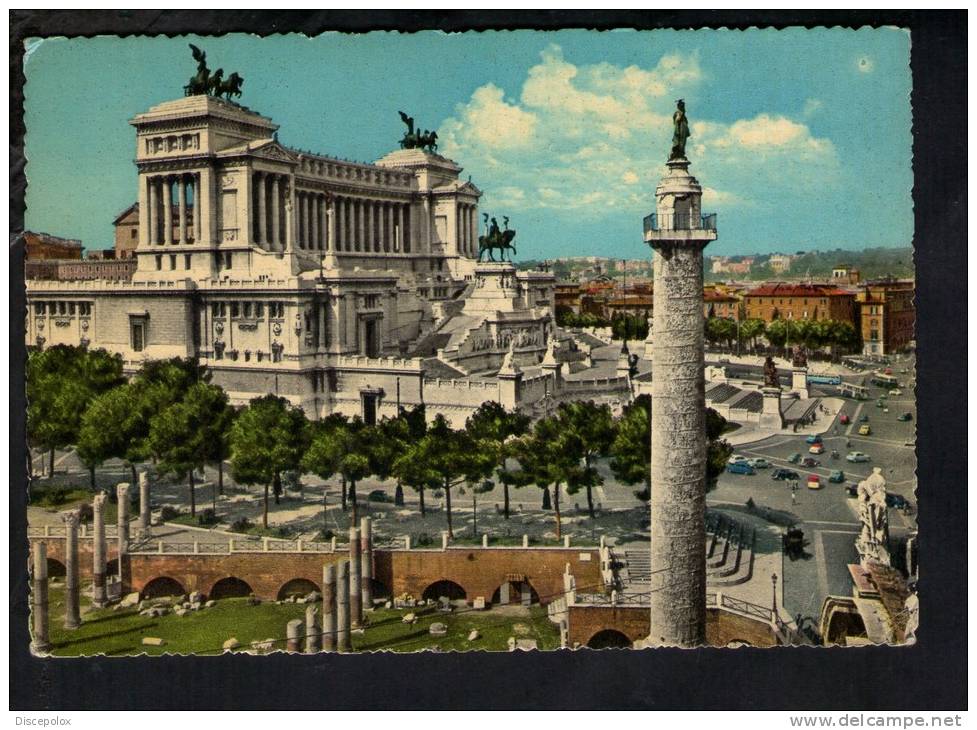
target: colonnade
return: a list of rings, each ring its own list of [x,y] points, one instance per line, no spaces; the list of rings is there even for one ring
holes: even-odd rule
[[[412,249],[410,203],[405,203],[344,196],[334,196],[332,205],[334,210],[336,251],[345,252],[383,253],[398,252],[409,253]]]
[[[288,189],[288,175],[253,170],[252,177],[252,240],[268,250],[285,251],[287,238],[286,209],[286,197]]]
[[[478,254],[477,207],[473,205],[460,203],[457,208],[457,240],[458,254],[475,258]]]
[[[177,173],[179,174],[151,176],[147,177],[149,243],[154,245],[191,243],[201,240],[201,217],[198,213],[197,204],[201,196],[200,173]],[[174,205],[178,221],[174,226]]]

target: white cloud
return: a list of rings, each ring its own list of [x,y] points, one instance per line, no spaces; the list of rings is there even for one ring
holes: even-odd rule
[[[674,99],[686,97],[693,128],[688,150],[700,176],[716,187],[706,189],[706,204],[721,207],[752,204],[769,196],[758,193],[757,186],[788,172],[787,187],[823,184],[825,171],[838,165],[831,141],[815,137],[803,122],[770,111],[726,124],[695,116],[708,111],[705,101],[698,105],[694,97],[703,74],[696,55],[666,54],[648,68],[601,63],[577,66],[567,60],[559,46],[551,45],[543,51],[539,62],[530,68],[520,90],[507,100],[506,91],[491,83],[478,88],[440,127],[441,151],[464,165],[485,193],[482,209],[562,211],[580,218],[636,214],[654,206],[654,191],[671,145]]]
[[[805,101],[805,104],[802,113],[804,117],[809,117],[821,110],[824,105],[821,99],[814,98],[810,98]]]

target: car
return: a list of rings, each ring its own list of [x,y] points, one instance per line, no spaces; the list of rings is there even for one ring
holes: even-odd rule
[[[862,452],[858,451],[851,451],[846,456],[846,461],[853,463],[861,463],[870,461],[870,456]]]
[[[871,426],[868,424],[864,424],[859,427],[858,434],[862,436],[866,436],[871,435]]]
[[[748,462],[748,457],[741,455],[731,455],[726,463],[730,465],[738,463],[744,463]]]
[[[885,497],[886,504],[888,507],[902,510],[910,509],[911,506],[907,499],[900,495],[895,493],[887,493]]]
[[[901,396],[903,392],[899,389],[894,389],[890,391],[889,390],[889,395],[896,396]]]
[[[812,474],[808,476],[806,481],[806,485],[808,489],[821,489],[823,485],[821,483],[820,478],[817,474]]]
[[[881,398],[877,400],[876,405],[877,408],[885,408],[885,403],[884,399]]]
[[[810,468],[816,467],[820,465],[819,461],[810,457],[806,457],[801,461],[801,465],[805,467]]]
[[[898,416],[897,419],[898,421],[905,422],[911,421],[913,418],[912,413],[907,412]]]
[[[733,474],[753,475],[756,473],[754,468],[745,461],[739,461],[727,465],[726,472]]]
[[[825,449],[822,443],[817,443],[809,447],[808,451],[812,454],[819,455],[823,454]]]
[[[801,458],[801,453],[792,453],[788,459],[789,463],[796,464],[800,462]]]
[[[814,435],[809,435],[806,439],[806,444],[818,444],[822,443],[822,439],[821,435],[818,434]]]
[[[831,483],[837,483],[841,484],[845,482],[845,473],[841,470],[832,470],[828,480]]]
[[[845,490],[849,497],[857,497],[857,484],[852,483],[845,486]]]
[[[847,416],[849,415],[843,413],[839,417],[839,423],[843,425],[848,425],[851,421],[850,416]]]
[[[772,474],[772,479],[779,481],[795,481],[799,480],[799,474],[796,472],[788,469],[778,468]]]
[[[770,467],[772,465],[766,459],[758,457],[758,458],[747,459],[747,463],[755,469],[765,469]]]

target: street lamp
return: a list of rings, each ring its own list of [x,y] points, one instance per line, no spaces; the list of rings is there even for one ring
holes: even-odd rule
[[[773,601],[773,613],[776,618],[777,612],[777,596],[776,589],[778,577],[776,573],[773,573],[771,578],[773,591],[772,595]]]

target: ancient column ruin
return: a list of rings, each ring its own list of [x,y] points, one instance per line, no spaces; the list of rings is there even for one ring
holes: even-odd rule
[[[294,619],[289,621],[286,626],[286,651],[291,652],[300,652],[305,622],[301,619]]]
[[[319,652],[321,631],[318,625],[318,621],[317,617],[318,611],[316,607],[312,605],[306,606],[305,621],[305,653],[310,654]]]
[[[669,160],[668,170],[656,190],[657,211],[645,221],[645,240],[654,248],[653,357],[651,481],[651,613],[649,643],[658,646],[695,647],[705,642],[705,543],[706,445],[703,330],[703,248],[716,237],[715,218],[700,214],[701,186],[688,172],[689,161],[683,157]]]
[[[349,536],[349,597],[351,624],[353,628],[359,628],[362,622],[361,566],[361,555],[360,532],[358,528],[351,526]]]
[[[332,564],[326,564],[323,569],[322,594],[322,650],[329,652],[336,651],[336,566]]]
[[[120,582],[124,583],[123,578],[124,555],[128,553],[129,533],[129,491],[130,485],[127,483],[121,483],[116,486],[117,506],[118,575]]]
[[[93,567],[92,571],[93,579],[93,593],[92,604],[97,608],[104,608],[107,604],[106,569],[106,549],[104,511],[106,499],[106,493],[102,491],[95,495],[93,502]]]
[[[140,539],[145,539],[149,537],[151,532],[151,521],[150,490],[148,476],[147,472],[140,472],[138,476],[139,480],[140,505],[139,526],[139,535]]]
[[[79,589],[78,540],[79,513],[75,510],[65,512],[61,514],[65,527],[66,532],[65,549],[65,618],[64,625],[65,629],[75,629],[80,626]]]
[[[336,570],[336,652],[347,652],[350,647],[350,593],[349,560],[342,560],[337,563]]]
[[[32,609],[33,617],[33,636],[32,647],[35,653],[48,653],[53,645],[49,642],[48,623],[48,572],[46,543],[41,541],[34,544],[33,565],[33,604]]]
[[[361,556],[361,601],[363,610],[373,610],[373,605],[372,587],[373,567],[372,540],[372,519],[364,516],[361,520],[360,536]]]

